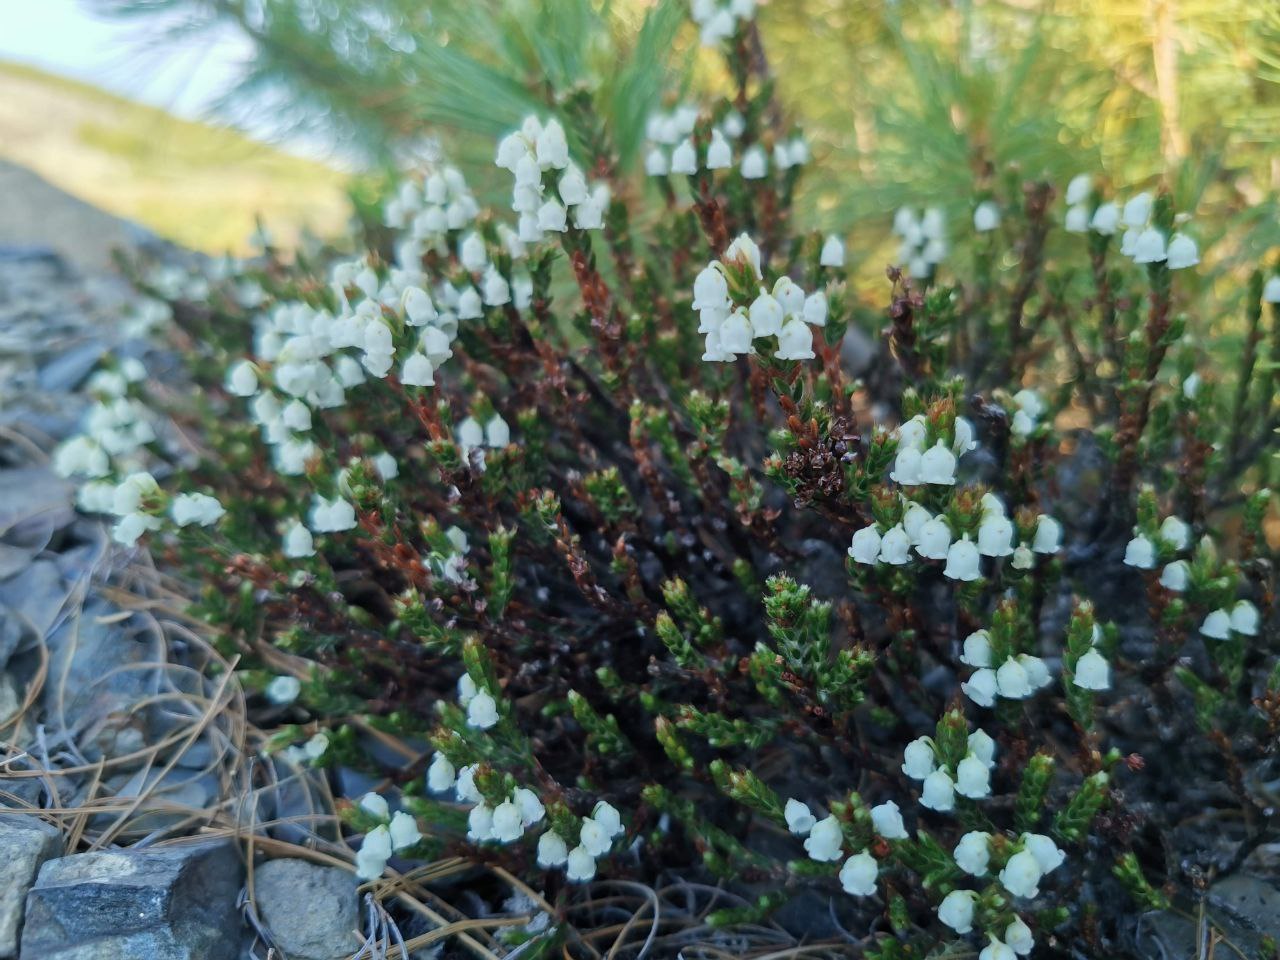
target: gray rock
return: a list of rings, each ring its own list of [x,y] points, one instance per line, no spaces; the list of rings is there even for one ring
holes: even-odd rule
[[[57,829],[34,816],[8,814],[0,817],[0,860],[4,865],[4,882],[0,886],[0,960],[9,960],[16,957],[23,923],[25,899],[41,865],[62,852],[62,837]]]
[[[51,392],[70,392],[79,387],[92,371],[107,350],[106,345],[99,340],[94,339],[76,346],[62,353],[46,364],[39,370],[37,379],[39,387],[43,390]]]
[[[1210,889],[1211,899],[1235,916],[1242,924],[1260,935],[1280,939],[1280,889],[1259,878],[1243,874],[1237,874],[1216,882]]]
[[[351,874],[338,868],[318,866],[302,859],[277,859],[262,864],[254,873],[254,896],[259,918],[268,929],[277,947],[291,960],[342,960],[350,956],[358,942],[353,939],[352,932],[359,927],[356,881]]]
[[[46,861],[28,897],[21,944],[22,956],[54,960],[232,960],[237,954],[240,924],[235,904],[242,881],[242,867],[237,853],[228,841],[213,841],[181,846],[88,853]]]
[[[33,626],[38,635],[45,636],[59,619],[68,598],[69,590],[56,564],[50,560],[36,560],[19,573],[0,584],[0,603],[7,607],[15,615]]]

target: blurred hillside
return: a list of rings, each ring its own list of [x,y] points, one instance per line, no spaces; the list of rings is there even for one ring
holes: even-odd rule
[[[314,161],[299,158],[247,138],[231,130],[175,118],[164,111],[109,94],[91,86],[12,63],[0,62],[0,158],[27,168],[52,184],[107,212],[139,224],[184,246],[212,253],[245,252],[259,213],[280,243],[291,244],[304,227],[324,236],[341,229],[349,208],[345,197],[346,175]]]

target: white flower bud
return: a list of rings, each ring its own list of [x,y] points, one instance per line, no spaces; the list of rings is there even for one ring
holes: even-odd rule
[[[371,816],[380,819],[387,819],[390,814],[387,800],[376,792],[370,792],[363,795],[359,803],[360,809]]]
[[[431,386],[435,385],[433,368],[430,361],[424,354],[415,352],[406,359],[402,367],[400,377],[401,383],[406,386]]]
[[[1114,202],[1109,202],[1100,205],[1095,211],[1090,222],[1090,229],[1097,234],[1104,236],[1113,236],[1118,228],[1120,217],[1120,210]]]
[[[1175,550],[1184,550],[1189,546],[1191,538],[1191,530],[1189,525],[1178,517],[1170,515],[1162,523],[1157,534],[1161,541]]]
[[[919,544],[922,527],[933,518],[931,513],[923,506],[912,501],[907,501],[903,517],[902,525],[913,545]]]
[[[780,333],[785,315],[782,306],[773,295],[762,291],[750,306],[749,317],[755,338],[776,335]]]
[[[391,854],[391,842],[388,830],[385,826],[379,826],[367,833],[356,856],[357,876],[360,880],[371,881],[380,877]]]
[[[493,829],[493,811],[485,802],[479,802],[468,814],[468,830],[467,837],[474,842],[482,842],[492,839]]]
[[[780,360],[805,360],[815,358],[812,329],[799,316],[793,316],[786,321],[778,335],[778,349],[774,357]]]
[[[1004,935],[1004,941],[1013,952],[1020,956],[1030,955],[1034,947],[1034,938],[1030,929],[1019,917],[1015,916],[1013,920],[1007,925]]]
[[[1033,691],[1041,689],[1049,685],[1053,681],[1047,666],[1041,658],[1025,654],[1018,654],[1017,661],[1024,670]]]
[[[805,298],[801,311],[801,316],[805,323],[815,326],[822,327],[826,326],[828,315],[828,303],[825,293],[821,291],[816,291]]]
[[[706,167],[711,170],[731,168],[733,162],[732,157],[732,151],[730,145],[719,130],[713,130],[706,154]]]
[[[978,549],[980,554],[991,557],[1000,557],[1007,556],[1013,553],[1013,544],[1014,530],[1012,522],[1005,516],[987,518],[981,522],[978,532]]]
[[[294,559],[312,556],[315,554],[313,537],[309,529],[300,522],[295,521],[286,530],[283,537],[283,552],[286,557]]]
[[[984,731],[979,728],[970,733],[967,739],[969,752],[980,759],[990,768],[995,766],[994,756],[996,747],[994,740]]]
[[[1017,960],[1015,952],[1007,945],[1001,941],[993,934],[989,934],[989,943],[980,951],[978,960]]]
[[[492,838],[502,843],[513,842],[523,836],[523,823],[519,806],[508,800],[501,803],[494,809],[492,819]]]
[[[537,138],[536,154],[538,164],[543,168],[553,168],[562,169],[568,165],[568,147],[564,129],[556,119],[552,118],[543,127]]]
[[[1076,205],[1068,208],[1064,219],[1064,229],[1071,233],[1086,233],[1089,223],[1089,210],[1082,205]]]
[[[1087,173],[1081,173],[1072,178],[1067,187],[1064,196],[1065,202],[1069,205],[1075,205],[1083,203],[1088,199],[1092,186],[1092,176]]]
[[[258,390],[258,379],[256,367],[249,360],[242,360],[235,364],[228,372],[226,383],[227,390],[234,395],[242,397],[252,396]]]
[[[670,172],[674,174],[692,175],[697,173],[697,154],[693,142],[689,137],[679,143],[672,153],[669,166]]]
[[[274,677],[266,687],[264,693],[268,700],[274,705],[281,706],[289,704],[296,700],[301,691],[301,683],[296,677],[285,675]]]
[[[1122,221],[1125,226],[1131,228],[1140,228],[1145,226],[1150,216],[1153,204],[1152,196],[1146,191],[1133,197],[1124,204],[1122,217]]]

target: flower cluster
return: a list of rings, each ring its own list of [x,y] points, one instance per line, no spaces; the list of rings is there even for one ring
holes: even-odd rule
[[[895,214],[893,222],[893,233],[899,240],[897,262],[905,266],[910,276],[914,278],[924,279],[932,277],[949,252],[945,215],[940,208],[932,207],[921,210],[909,207],[901,207]],[[991,229],[991,207],[985,207],[980,218],[975,211],[975,227],[982,230]]]
[[[495,162],[499,168],[509,171],[514,177],[512,208],[518,215],[517,238],[520,243],[538,243],[549,233],[562,233],[569,229],[571,211],[573,227],[580,230],[600,230],[611,198],[607,184],[599,183],[589,186],[583,171],[570,160],[565,130],[554,117],[544,123],[533,117],[527,117],[519,131],[509,134],[499,143]],[[483,246],[477,252],[474,269],[483,267]]]

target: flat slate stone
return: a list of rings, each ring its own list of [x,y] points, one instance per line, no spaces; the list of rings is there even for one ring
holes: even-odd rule
[[[3,880],[0,884],[0,960],[12,960],[18,956],[19,937],[23,926],[25,898],[42,864],[62,853],[62,836],[56,828],[32,815],[9,814],[0,816],[0,861],[3,865]]]
[[[277,859],[262,864],[254,872],[254,896],[259,918],[270,932],[275,943],[290,960],[346,960],[358,944],[351,935],[358,926],[357,882],[351,873],[338,868],[320,866],[301,859]]]
[[[28,895],[21,944],[22,956],[52,960],[233,960],[238,951],[241,927],[236,905],[243,874],[240,858],[230,842],[220,840],[180,846],[87,853],[46,861]]]

